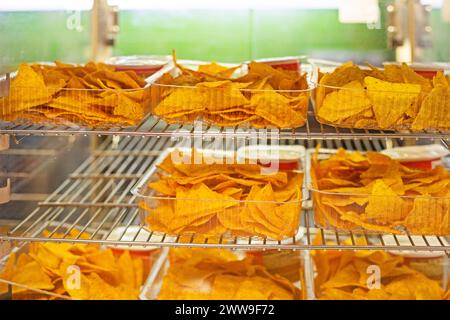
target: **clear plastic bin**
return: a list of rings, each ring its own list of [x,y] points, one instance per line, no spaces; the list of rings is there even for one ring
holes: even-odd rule
[[[13,253],[15,254],[15,267],[21,258],[22,260],[31,259],[28,255],[26,258],[22,255],[30,251],[30,245],[36,245],[32,243],[27,243],[11,249],[10,253],[0,258],[0,300],[46,300],[48,299],[53,300],[57,299],[70,300],[74,299],[62,287],[61,282],[65,280],[54,280],[55,287],[53,290],[47,289],[39,289],[37,282],[36,275],[28,279],[24,279],[24,273],[18,278],[6,279],[2,273],[4,272],[8,262]],[[158,260],[161,253],[161,249],[155,250],[145,252],[141,251],[138,252],[129,250],[132,260],[141,259],[143,268],[141,291],[136,295],[135,299],[139,299],[139,295],[142,294],[143,285],[146,282],[154,263]],[[115,246],[112,252],[117,260],[125,251]],[[70,277],[78,265],[75,264],[67,271],[69,275],[66,281],[72,281]],[[112,299],[111,296],[91,296],[89,299]],[[102,272],[102,268],[99,263],[98,267],[93,267],[96,272]],[[114,290],[120,291],[125,289],[117,286]],[[79,266],[84,275],[83,269],[87,265]],[[68,245],[65,243],[56,244],[62,246]],[[102,247],[102,250],[106,250],[106,247]]]
[[[165,248],[155,263],[153,268],[143,288],[140,298],[142,300],[158,300],[166,275],[169,273],[171,267],[169,255],[169,249]],[[308,287],[312,279],[307,280],[304,271],[304,257],[307,252],[293,252],[299,256],[291,258],[286,255],[283,256],[284,261],[280,263],[284,265],[290,264],[292,272],[296,272],[296,279],[287,279],[284,274],[280,275],[272,270],[265,269],[270,274],[283,277],[286,281],[290,281],[296,288],[300,289],[297,294],[296,298],[302,300],[307,299],[308,295]],[[195,273],[193,273],[192,284],[200,283],[201,274],[201,270],[195,270]],[[248,256],[249,252],[244,253],[244,252],[233,251],[239,258],[241,260]],[[211,290],[212,288],[203,287],[196,289],[192,288],[193,291],[197,291],[199,293],[205,293],[205,289]],[[260,266],[265,264],[256,261],[253,257],[254,264]],[[179,291],[174,291],[173,296],[179,296]],[[195,250],[210,250],[208,249],[192,249]],[[195,278],[196,274],[200,278]],[[286,260],[290,258],[290,262]],[[224,252],[227,249],[223,249]]]
[[[405,250],[393,251],[369,250],[314,250],[310,252],[311,264],[307,265],[314,277],[314,299],[343,300],[367,300],[390,299],[396,300],[445,299],[450,292],[448,286],[450,267],[449,260],[445,252],[409,251]],[[397,236],[395,240],[392,236],[383,236],[383,240],[386,246],[396,246],[398,241],[401,245],[410,243],[410,239],[406,236]],[[365,240],[355,237],[353,241],[370,244],[371,238],[370,236]],[[419,243],[423,242],[423,237],[411,236],[412,241]],[[333,242],[334,237],[326,237],[327,242]],[[340,239],[345,243],[346,239]]]
[[[430,91],[424,91],[419,84],[412,84],[410,88],[377,89],[382,88],[384,83],[372,77],[361,78],[362,83],[356,80],[341,86],[325,85],[318,82],[315,92],[313,102],[316,119],[321,123],[337,127],[363,129],[392,130],[405,130],[420,131],[424,130],[435,131],[450,131],[450,90],[444,86],[432,88],[430,83]],[[330,73],[334,70],[335,66],[330,70],[330,66],[320,64],[315,66]],[[405,83],[398,83],[388,82],[393,85],[400,86]],[[362,66],[361,70],[369,70]]]
[[[221,127],[266,128],[282,129],[302,127],[306,122],[310,94],[313,89],[313,72],[307,72],[308,88],[303,90],[278,90],[250,89],[224,79],[221,84],[217,82],[213,85],[209,86],[207,82],[190,85],[179,85],[165,84],[163,80],[166,73],[176,77],[181,71],[171,63],[169,67],[165,68],[154,75],[151,82],[152,98],[151,106],[153,114],[163,119],[169,124],[191,124],[195,121],[200,121],[204,123]],[[235,71],[234,77],[244,76],[247,72],[247,66],[243,65]],[[190,66],[197,68],[202,62],[194,62]]]
[[[102,83],[103,88],[98,89],[92,83],[99,80],[92,76],[88,81],[83,78],[75,78],[79,86],[90,86],[90,89],[66,88],[53,83],[51,84],[36,83],[36,85],[22,84],[24,75],[21,80],[20,84],[13,84],[18,73],[14,73],[11,79],[5,76],[0,78],[0,121],[23,125],[30,125],[34,124],[58,126],[110,128],[127,127],[134,126],[140,123],[150,112],[150,88],[148,84],[142,88],[131,89],[109,88]],[[115,81],[114,86],[120,86],[119,82]],[[59,78],[54,78],[60,81],[65,81]]]
[[[450,222],[448,218],[450,207],[450,197],[414,196],[390,195],[357,194],[349,192],[336,192],[324,190],[320,190],[315,180],[314,167],[311,162],[311,183],[309,190],[313,202],[315,223],[322,228],[357,232],[406,234],[421,235],[440,235],[445,236],[450,234]],[[318,157],[319,162],[328,158],[337,151],[320,149]]]
[[[194,188],[186,187],[186,194],[205,194],[204,198],[192,198],[188,196],[178,197],[164,195],[149,187],[149,183],[157,181],[167,173],[157,167],[167,157],[175,150],[181,150],[178,148],[171,148],[163,152],[146,174],[141,178],[132,191],[136,197],[140,210],[141,221],[149,231],[165,233],[171,235],[195,235],[232,237],[239,236],[258,236],[264,238],[280,240],[295,236],[299,227],[302,204],[303,182],[303,171],[295,170],[284,172],[290,178],[293,194],[283,201],[269,200],[238,200],[231,197],[221,198],[207,189],[204,185],[198,184]],[[184,152],[191,152],[191,149],[180,149]],[[270,188],[269,183],[260,187]],[[262,224],[255,223],[257,220],[266,222]],[[251,223],[251,227],[247,227],[246,223]]]

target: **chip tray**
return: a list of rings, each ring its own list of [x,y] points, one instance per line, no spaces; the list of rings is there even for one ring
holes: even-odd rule
[[[278,240],[294,237],[299,227],[302,204],[303,199],[307,199],[304,190],[303,171],[293,170],[286,173],[290,175],[296,189],[295,193],[303,193],[302,199],[294,199],[282,201],[268,200],[239,200],[228,197],[221,199],[216,197],[211,191],[204,190],[208,187],[201,187],[195,192],[191,190],[187,191],[188,196],[176,198],[160,194],[148,186],[148,184],[158,181],[160,176],[167,175],[156,166],[163,162],[174,150],[183,154],[190,154],[191,149],[181,148],[169,148],[161,153],[161,154],[149,170],[139,181],[132,190],[139,207],[141,221],[150,231],[163,232],[176,236],[187,235],[221,236],[225,239],[237,236],[263,236]],[[281,225],[277,228],[275,224],[271,230],[262,226],[249,234],[248,228],[243,228],[243,222],[241,218],[247,210],[252,210],[253,214],[260,214],[264,212],[272,215],[276,212],[284,216],[274,216],[273,218],[279,220]],[[198,192],[207,192],[204,198],[196,196]],[[269,217],[260,216],[259,219],[269,219]],[[205,148],[201,154],[208,154]],[[163,225],[157,221],[167,221]],[[169,214],[173,214],[172,218],[168,220]],[[177,223],[175,227],[170,223]],[[196,212],[200,216],[194,216]],[[190,226],[194,227],[190,231]]]
[[[362,84],[358,80],[351,81],[343,86],[324,85],[318,82],[313,101],[315,116],[320,123],[341,128],[347,128],[377,130],[411,130],[416,132],[425,131],[450,131],[450,89],[443,86],[433,86],[429,83],[429,91],[425,90],[418,84],[398,83],[383,81],[371,76],[366,76]],[[369,71],[364,66],[361,70]],[[328,73],[324,77],[332,74]]]
[[[87,74],[90,78],[72,76],[71,80],[64,80],[63,75],[53,75],[54,79],[49,76],[46,81],[59,81],[56,83],[52,82],[48,84],[39,79],[39,75],[28,65],[22,65],[18,72],[0,76],[0,120],[10,124],[29,126],[37,124],[43,126],[65,126],[71,128],[125,128],[135,126],[142,122],[148,115],[150,111],[150,86],[146,84],[140,88],[130,88],[125,85],[111,79],[102,82],[99,77]],[[117,77],[121,75],[129,77],[126,72],[100,71],[95,73],[108,72],[110,76]],[[116,88],[106,87],[107,81],[111,81]],[[41,64],[40,68],[52,68],[51,64]],[[58,69],[48,69],[52,72],[57,73]],[[145,83],[144,78],[139,78],[141,82]],[[70,88],[66,87],[73,80]],[[82,88],[84,86],[91,86],[88,88]],[[79,85],[81,88],[74,88]],[[120,85],[124,86],[119,89]]]
[[[277,90],[240,88],[226,85],[224,81],[210,86],[205,82],[195,85],[177,85],[160,83],[164,75],[176,76],[180,74],[179,70],[173,63],[169,63],[166,67],[154,74],[151,78],[151,103],[152,113],[169,123],[183,125],[199,122],[222,127],[263,128],[291,129],[304,126],[306,121],[310,95],[314,88],[313,83],[315,73],[309,70],[306,74],[307,78],[308,88],[301,90]],[[248,74],[247,65],[240,65],[231,79]],[[187,66],[195,68],[207,63],[201,62],[192,62]],[[302,65],[305,70],[309,66]]]
[[[395,298],[401,300],[442,299],[450,293],[448,286],[450,267],[448,256],[444,253],[405,251],[365,251],[357,250],[351,251],[315,250],[308,253],[311,262],[305,264],[305,272],[310,272],[314,286],[311,291],[311,299],[324,299],[347,300],[361,299],[374,300],[381,299],[385,300]],[[348,243],[355,241],[361,244],[368,242],[364,237],[357,237],[353,239],[342,237],[342,241]],[[402,243],[409,241],[408,236],[397,236],[396,240]],[[325,236],[326,241],[331,244],[337,240],[333,237]],[[401,290],[395,283],[411,283],[411,286],[403,284]],[[428,295],[433,291],[436,295]],[[381,283],[376,283],[378,277]],[[386,243],[390,240],[385,237]],[[329,272],[330,268],[334,272]]]
[[[448,218],[450,207],[450,197],[390,195],[378,195],[347,192],[336,192],[324,190],[312,187],[318,183],[311,181],[308,186],[313,203],[315,225],[327,229],[356,232],[372,232],[398,234],[429,235],[438,235],[445,236],[449,235],[450,222]],[[329,149],[320,149],[318,156],[319,161],[327,159],[338,151]],[[312,159],[313,150],[308,150],[309,159]],[[311,173],[311,180],[315,176]],[[311,164],[311,172],[314,170]],[[371,205],[369,213],[368,205]]]
[[[37,287],[30,283],[24,284],[26,283],[15,281],[11,281],[0,277],[0,300],[23,299],[42,299],[73,300],[73,298],[67,294],[60,294],[47,290],[38,289]],[[140,298],[145,292],[145,285],[149,280],[147,279],[151,277],[151,271],[161,258],[160,257],[167,254],[164,249],[154,254],[145,255],[143,254],[139,254],[138,258],[142,259],[144,268],[144,280],[139,295],[136,299]],[[21,243],[17,246],[13,247],[8,254],[0,257],[0,276],[7,262],[13,253],[16,255],[16,264],[17,262],[17,258],[22,254],[29,252],[30,245],[35,245],[31,242]],[[15,298],[14,290],[21,290]],[[106,249],[107,247],[103,245],[102,249]],[[59,245],[63,246],[65,245],[60,243]],[[118,287],[117,290],[121,290]]]

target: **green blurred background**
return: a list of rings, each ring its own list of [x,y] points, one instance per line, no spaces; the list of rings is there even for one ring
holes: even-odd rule
[[[394,59],[394,51],[388,48],[385,27],[385,18],[382,14],[380,29],[370,29],[364,24],[341,24],[338,20],[338,11],[333,9],[319,10],[241,10],[140,11],[120,11],[120,31],[113,55],[151,54],[166,55],[175,47],[179,58],[236,62],[255,58],[305,54],[313,57],[343,61],[351,59],[357,62],[369,61],[375,64]],[[68,25],[69,18],[73,16],[74,12],[0,12],[0,66],[15,67],[18,63],[26,61],[45,61],[58,59],[69,62],[83,62],[89,59],[90,31],[88,12],[81,12],[79,28]],[[446,62],[450,60],[450,24],[442,21],[439,10],[432,10],[433,48],[425,50],[425,61],[442,61]]]

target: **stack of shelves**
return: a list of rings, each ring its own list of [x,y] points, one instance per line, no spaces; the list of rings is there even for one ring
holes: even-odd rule
[[[250,132],[240,128],[228,129],[205,126],[200,127],[169,125],[151,116],[136,128],[124,130],[92,130],[56,127],[24,126],[4,124],[0,127],[0,133],[18,136],[64,136],[79,135],[104,137],[103,141],[79,167],[44,201],[38,203],[37,207],[22,220],[18,221],[5,232],[0,233],[0,241],[39,241],[135,245],[141,246],[227,248],[251,250],[256,249],[303,250],[326,249],[353,249],[436,251],[450,252],[450,247],[443,237],[437,236],[412,237],[406,234],[407,243],[398,240],[398,236],[374,233],[354,233],[320,228],[314,223],[313,212],[310,199],[304,202],[300,229],[303,236],[282,241],[276,241],[259,237],[234,237],[222,236],[215,238],[207,238],[194,234],[188,239],[156,232],[147,232],[140,223],[139,213],[134,196],[129,192],[141,176],[152,164],[162,151],[177,144],[178,139],[183,137],[179,132],[187,133],[191,138],[249,138]],[[418,140],[439,141],[447,144],[450,139],[450,134],[445,132],[395,132],[370,130],[339,129],[319,124],[310,116],[306,126],[293,130],[280,130],[269,137],[273,139],[279,139],[279,144],[298,144],[313,149],[318,143],[327,148],[343,147],[349,150],[368,151],[379,151],[389,146],[403,145],[404,140]],[[74,229],[89,232],[91,236],[87,239],[78,237],[68,239],[68,234]],[[127,228],[139,228],[134,239],[124,238]],[[122,235],[111,240],[111,232],[117,227],[123,227]],[[366,238],[368,245],[360,245],[354,239],[359,236]],[[329,244],[324,240],[331,238],[335,239],[334,244]],[[42,230],[51,231],[46,237],[42,236]],[[317,236],[322,241],[312,241]],[[390,237],[392,241],[386,242],[386,237]],[[146,234],[145,241],[140,233]],[[343,238],[352,240],[344,243]]]

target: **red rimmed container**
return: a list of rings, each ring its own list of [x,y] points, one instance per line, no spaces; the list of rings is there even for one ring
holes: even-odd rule
[[[14,281],[0,277],[0,300],[71,300],[75,299],[66,293],[60,293],[49,290],[38,289],[31,278],[27,282],[14,279]],[[125,251],[128,250],[133,258],[139,258],[143,260],[143,281],[140,290],[135,298],[139,299],[142,294],[150,272],[153,268],[153,264],[158,260],[161,254],[161,249],[149,246],[148,245],[146,251],[138,252],[139,248],[134,251],[132,246],[111,246],[113,253],[118,256]],[[30,245],[34,242],[30,242],[17,246],[6,248],[0,247],[0,276],[7,265],[8,261],[14,253],[16,257],[16,264],[22,254],[27,254],[30,249]],[[114,236],[117,237],[117,232],[122,232],[125,227],[115,229],[114,234],[112,232],[108,239],[114,239]],[[104,299],[104,297],[99,297],[93,296],[92,299]],[[131,231],[136,230],[135,227],[130,227]],[[100,250],[106,250],[106,247],[101,247]],[[61,242],[61,246],[66,245]],[[116,288],[120,291],[120,286]],[[129,238],[130,233],[127,233]]]
[[[309,263],[305,263],[305,272],[310,275],[311,282],[313,286],[311,300],[328,299],[348,300],[363,299],[373,300],[380,299],[380,295],[375,294],[380,290],[378,286],[369,287],[375,282],[361,281],[365,277],[363,268],[360,280],[350,281],[345,285],[340,285],[338,281],[334,281],[333,276],[329,271],[330,265],[324,263],[327,259],[334,264],[335,269],[341,263],[338,277],[345,273],[345,268],[356,270],[352,266],[358,267],[365,266],[367,275],[378,275],[373,280],[377,279],[381,281],[381,290],[385,289],[394,279],[394,283],[409,274],[427,278],[441,287],[442,299],[448,298],[450,268],[449,259],[444,251],[396,250],[391,249],[400,246],[407,246],[441,247],[448,244],[443,238],[415,236],[390,235],[374,236],[368,235],[367,237],[352,235],[352,239],[341,235],[340,240],[343,246],[359,241],[368,245],[379,245],[381,240],[384,248],[390,248],[386,251],[378,250],[313,250],[307,252]],[[399,294],[395,299],[412,299],[401,295],[416,288],[406,286],[402,287],[397,286],[397,290],[390,293]],[[322,236],[325,242],[332,244],[336,242],[336,237],[333,231],[332,233],[317,234],[313,236]],[[387,263],[379,258],[375,259],[377,255],[383,255],[392,261],[396,260],[396,268],[392,262]],[[419,297],[415,299],[425,299],[420,297],[420,293],[427,293],[427,286],[418,287]],[[327,296],[327,290],[335,291],[333,296]],[[395,268],[406,272],[395,275]],[[374,255],[372,259],[367,259],[370,255]],[[374,295],[370,294],[374,290]]]
[[[273,167],[282,171],[299,170],[303,170],[304,166],[304,159],[306,151],[304,147],[299,145],[250,145],[248,146],[243,146],[237,150],[237,156],[239,160],[252,163],[256,163],[269,168]]]
[[[446,132],[450,130],[450,91],[439,87],[433,87],[430,80],[430,90],[425,90],[418,84],[387,82],[393,85],[405,85],[401,88],[389,89],[383,89],[384,83],[375,83],[383,80],[370,76],[364,76],[364,82],[350,81],[344,85],[335,86],[320,83],[320,79],[317,80],[315,92],[312,100],[316,119],[320,123],[340,128],[379,130],[409,130],[417,132],[425,130],[430,131],[442,131]],[[426,78],[431,79],[440,71],[444,69],[437,65],[431,65],[420,66],[411,65],[412,69]],[[339,66],[335,63],[320,60],[316,63],[312,62],[316,70],[323,71],[330,75]],[[370,68],[358,66],[362,70],[370,71]],[[397,110],[401,105],[403,109],[396,113],[391,111]]]
[[[173,236],[188,236],[220,237],[226,241],[237,236],[241,236],[281,240],[294,237],[299,228],[302,204],[304,197],[304,187],[303,170],[291,170],[284,173],[292,180],[293,193],[286,201],[268,200],[242,200],[229,197],[222,199],[204,197],[200,198],[178,198],[162,194],[149,187],[150,183],[158,181],[160,177],[168,174],[157,167],[166,157],[170,157],[173,151],[189,156],[193,149],[173,147],[165,150],[133,188],[131,192],[135,195],[140,211],[141,222],[148,231]],[[255,208],[269,216],[273,214],[271,218],[266,217],[268,221],[276,219],[273,223],[275,229],[260,228],[256,231],[250,232],[244,227],[240,217],[245,210],[254,210]],[[218,161],[224,161],[224,152],[204,149],[195,150],[209,157],[218,156]],[[168,209],[173,216],[170,224],[160,223],[167,214]],[[272,169],[261,166],[261,173],[270,175],[276,173]],[[279,232],[274,230],[281,227],[281,219],[276,214],[284,216],[283,225]],[[196,212],[209,214],[198,215],[197,219],[192,220]],[[235,152],[231,152],[230,159],[236,159]],[[210,209],[209,203],[214,203],[214,210]],[[191,211],[189,215],[185,212],[187,207]],[[205,188],[197,190],[202,193]]]
[[[308,165],[311,177],[310,184],[308,188],[313,202],[315,223],[324,229],[350,231],[357,233],[365,232],[370,234],[374,233],[381,234],[392,234],[431,235],[446,236],[450,235],[450,221],[446,218],[450,205],[450,196],[410,195],[374,195],[368,192],[364,193],[340,192],[320,189],[317,182],[314,164],[311,160]],[[326,160],[338,150],[330,149],[320,149],[318,156],[318,161]],[[308,158],[312,159],[313,150],[308,150]],[[372,204],[369,211],[369,199]]]
[[[116,71],[127,71],[131,70],[136,72],[139,75],[145,78],[155,73],[160,70],[168,63],[171,58],[170,56],[146,55],[134,55],[132,56],[121,56],[113,57],[105,61],[106,64],[110,65],[115,67]]]
[[[217,86],[208,86],[208,82],[204,82],[193,85],[178,85],[159,83],[165,74],[170,74],[173,78],[179,75],[180,71],[173,63],[169,63],[162,69],[147,79],[151,84],[152,97],[151,106],[153,114],[170,124],[189,125],[197,122],[219,127],[248,129],[252,128],[263,129],[291,129],[301,127],[306,124],[307,112],[309,105],[309,98],[314,88],[314,74],[311,68],[303,68],[302,72],[306,73],[307,88],[296,90],[254,89],[231,87],[225,84]],[[229,67],[238,67],[230,80],[243,76],[248,73],[248,64],[220,64]],[[201,61],[180,61],[178,63],[195,71],[200,65],[208,63]],[[269,106],[258,115],[255,110],[262,105]],[[300,64],[294,63],[294,68],[300,68]],[[275,95],[265,94],[269,92]]]
[[[75,79],[82,88],[75,87],[67,88],[66,85],[70,82],[65,82],[63,87],[54,87],[43,83],[38,85],[23,84],[23,77],[20,84],[15,85],[14,81],[18,75],[18,71],[7,75],[0,75],[0,87],[8,88],[0,98],[0,121],[8,122],[17,125],[27,125],[66,126],[74,128],[84,127],[91,128],[125,128],[135,126],[142,122],[148,115],[150,111],[150,86],[143,78],[139,77],[140,86],[136,88],[130,88],[122,89],[127,85],[116,81],[114,89],[100,81],[100,77],[72,77],[71,81]],[[53,68],[54,63],[43,62],[38,64],[42,68]],[[126,76],[123,74],[116,74],[116,76]]]
[[[402,164],[410,168],[413,168],[426,170],[430,170],[439,165],[443,165],[442,159],[447,156],[450,155],[450,151],[442,145],[437,144],[433,144],[429,145],[409,146],[404,147],[390,148],[380,152],[394,159],[399,160]]]
[[[307,56],[289,56],[285,57],[277,57],[258,59],[254,60],[257,62],[264,63],[269,65],[275,68],[280,68],[286,70],[290,70],[294,71],[301,70],[302,62],[306,57]]]
[[[142,260],[144,264],[144,268],[147,272],[143,277],[147,277],[148,273],[157,257],[161,252],[161,248],[149,245],[135,245],[119,244],[109,245],[106,246],[111,249],[114,254],[118,257],[126,251],[128,251],[132,257],[143,259]],[[146,242],[150,238],[151,234],[147,231],[139,226],[122,227],[117,227],[111,231],[107,238],[108,241],[125,242]]]

